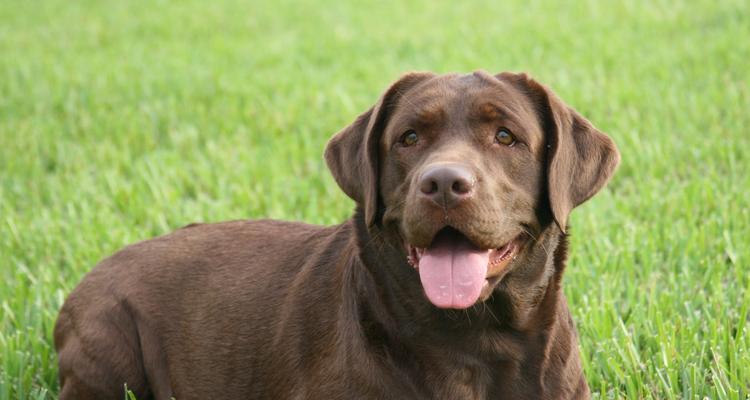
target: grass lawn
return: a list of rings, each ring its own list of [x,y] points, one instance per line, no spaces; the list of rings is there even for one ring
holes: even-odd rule
[[[580,334],[585,370],[595,398],[660,399],[746,399],[750,394],[750,121],[750,1],[584,1],[564,6],[538,1],[504,1],[491,5],[459,1],[405,1],[331,2],[277,0],[273,2],[137,1],[76,1],[0,2],[0,399],[57,398],[56,360],[50,337],[57,312],[66,295],[98,260],[128,243],[163,234],[190,222],[267,217],[331,224],[347,219],[354,205],[337,188],[321,160],[326,139],[374,102],[382,89],[404,71],[528,71],[615,139],[622,153],[622,166],[606,190],[573,213],[572,254],[564,284]]]

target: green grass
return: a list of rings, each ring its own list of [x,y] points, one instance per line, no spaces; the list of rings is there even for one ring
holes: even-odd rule
[[[404,71],[524,70],[548,85],[617,141],[624,160],[614,180],[600,195],[573,213],[572,254],[564,286],[580,331],[582,355],[594,398],[663,399],[745,399],[750,392],[750,245],[750,3],[744,1],[577,2],[565,6],[536,1],[505,1],[492,5],[458,1],[327,2],[280,0],[266,3],[186,1],[76,1],[0,2],[0,399],[56,398],[56,361],[50,338],[58,309],[66,295],[98,260],[128,243],[165,233],[190,222],[269,217],[332,224],[348,218],[353,206],[331,180],[320,155],[328,138],[374,102],[382,89]]]

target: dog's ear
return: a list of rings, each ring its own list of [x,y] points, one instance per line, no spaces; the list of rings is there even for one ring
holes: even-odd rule
[[[549,88],[531,79],[525,74],[513,74],[505,73],[498,76],[518,83],[523,80],[528,90],[527,94],[534,98],[540,112],[545,131],[547,148],[547,173],[548,197],[554,220],[562,232],[565,232],[567,222],[570,211],[593,196],[609,181],[620,161],[620,155],[613,141],[607,136],[598,130],[587,120],[557,97]]]
[[[326,148],[324,158],[335,180],[345,193],[364,209],[367,226],[374,224],[377,218],[379,197],[378,190],[379,170],[378,161],[379,157],[378,152],[380,138],[387,124],[389,115],[397,105],[401,96],[410,88],[435,75],[430,73],[414,73],[404,75],[387,89],[376,104],[367,111],[359,116],[352,124],[340,131],[330,140]]]

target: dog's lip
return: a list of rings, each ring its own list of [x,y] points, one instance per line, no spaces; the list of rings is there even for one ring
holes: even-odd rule
[[[498,277],[502,271],[509,265],[511,261],[515,259],[525,241],[523,240],[524,234],[519,234],[508,242],[498,248],[482,249],[490,252],[486,283],[495,284],[491,280]],[[406,242],[407,252],[407,262],[415,269],[419,269],[419,261],[426,249],[414,246]]]

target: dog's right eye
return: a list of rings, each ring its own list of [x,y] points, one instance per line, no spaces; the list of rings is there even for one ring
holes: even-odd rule
[[[400,141],[401,144],[406,147],[415,145],[418,141],[418,137],[417,133],[413,130],[408,130],[401,136]]]

